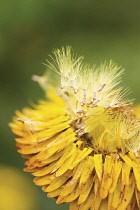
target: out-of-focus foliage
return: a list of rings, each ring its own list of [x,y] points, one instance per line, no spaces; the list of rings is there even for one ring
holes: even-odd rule
[[[22,169],[24,166],[19,154],[17,154],[15,147],[14,136],[8,127],[8,122],[10,121],[15,109],[19,109],[28,105],[30,101],[34,102],[38,99],[44,97],[43,93],[36,84],[31,81],[31,75],[36,74],[41,75],[46,68],[42,63],[46,63],[45,59],[52,49],[62,46],[71,45],[79,55],[85,55],[85,61],[92,63],[98,64],[102,61],[112,59],[126,69],[125,75],[123,77],[125,85],[130,87],[132,91],[130,97],[136,98],[138,103],[140,100],[139,88],[140,68],[140,1],[136,0],[132,1],[124,0],[113,1],[81,0],[70,1],[60,0],[27,0],[21,1],[17,0],[7,1],[2,0],[0,8],[0,68],[1,72],[0,77],[0,114],[1,118],[0,123],[1,130],[0,147],[0,159],[1,163],[18,168]],[[37,186],[35,189],[38,194],[38,200],[39,206],[37,210],[54,209],[68,209],[67,205],[55,205],[55,200],[46,198],[45,194]],[[28,176],[31,183],[32,178]]]

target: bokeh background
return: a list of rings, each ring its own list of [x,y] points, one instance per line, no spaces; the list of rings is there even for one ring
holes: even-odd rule
[[[123,79],[123,84],[130,87],[132,91],[129,97],[136,98],[136,103],[140,102],[140,34],[140,0],[135,0],[131,1],[127,0],[122,1],[120,0],[115,1],[109,0],[77,0],[73,1],[59,0],[13,0],[9,1],[5,0],[1,0],[0,9],[0,102],[0,192],[0,210],[68,210],[68,204],[58,205],[55,204],[55,199],[48,199],[38,186],[34,186],[32,182],[32,176],[21,171],[24,166],[22,158],[16,151],[15,147],[14,136],[11,132],[8,123],[14,114],[14,110],[28,105],[31,101],[35,102],[44,97],[43,91],[31,79],[32,74],[42,75],[46,68],[42,63],[46,63],[47,56],[54,49],[62,46],[71,45],[78,54],[85,56],[85,62],[98,64],[105,60],[113,59],[117,63],[126,69]]]

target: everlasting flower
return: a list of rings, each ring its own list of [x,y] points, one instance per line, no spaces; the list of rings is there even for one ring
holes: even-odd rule
[[[83,57],[77,57],[73,52],[70,46],[65,49],[63,48],[54,51],[55,58],[51,57],[53,62],[48,61],[49,68],[57,72],[59,76],[58,85],[52,83],[46,75],[41,77],[33,75],[33,79],[39,83],[46,92],[48,100],[40,101],[32,108],[24,108],[22,112],[16,110],[16,116],[10,124],[13,132],[17,135],[16,144],[18,151],[26,160],[25,165],[27,166],[24,170],[31,173],[35,176],[34,181],[36,185],[42,186],[42,190],[48,193],[47,196],[56,198],[56,204],[70,202],[70,210],[131,210],[140,209],[140,111],[140,107],[133,106],[132,101],[124,99],[128,90],[120,86],[121,76],[123,70],[111,61],[100,65],[97,69],[88,65],[83,65]]]

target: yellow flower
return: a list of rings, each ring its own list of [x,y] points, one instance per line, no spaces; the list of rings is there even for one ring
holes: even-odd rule
[[[46,75],[41,77],[37,76],[33,76],[34,80],[38,81],[45,91],[49,100],[39,101],[38,105],[34,105],[34,108],[26,108],[21,112],[16,110],[16,116],[10,124],[13,132],[17,135],[16,142],[18,150],[26,160],[25,165],[27,166],[24,170],[31,173],[35,176],[34,181],[36,185],[42,186],[43,191],[48,192],[47,196],[57,198],[56,204],[70,202],[70,210],[104,210],[127,210],[140,209],[140,113],[140,107],[134,107],[131,100],[125,100],[124,98],[128,90],[120,86],[121,76],[123,70],[111,61],[100,65],[97,69],[83,64],[83,57],[77,57],[73,52],[70,46],[65,49],[63,48],[54,51],[55,58],[52,58],[54,65],[48,60],[48,66],[52,69],[57,72],[60,77],[59,86],[52,84]]]
[[[31,184],[30,179],[28,181],[28,177],[25,176],[16,169],[14,167],[10,167],[5,165],[1,165],[0,163],[0,210],[32,210],[30,209],[36,210],[38,209],[37,194],[33,185]],[[28,187],[26,186],[27,184],[28,186]]]

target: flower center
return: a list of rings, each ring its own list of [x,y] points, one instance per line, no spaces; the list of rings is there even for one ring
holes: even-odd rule
[[[122,107],[114,108],[109,108],[105,110],[105,111],[98,115],[92,116],[88,116],[85,110],[80,110],[77,113],[77,119],[72,120],[71,125],[74,129],[78,139],[79,139],[83,142],[82,147],[92,148],[95,154],[101,153],[104,154],[116,153],[119,154],[125,154],[129,151],[131,151],[136,152],[138,147],[139,147],[139,142],[138,138],[139,130],[136,125],[136,121],[138,124],[138,121],[132,110],[130,106],[126,106]]]

